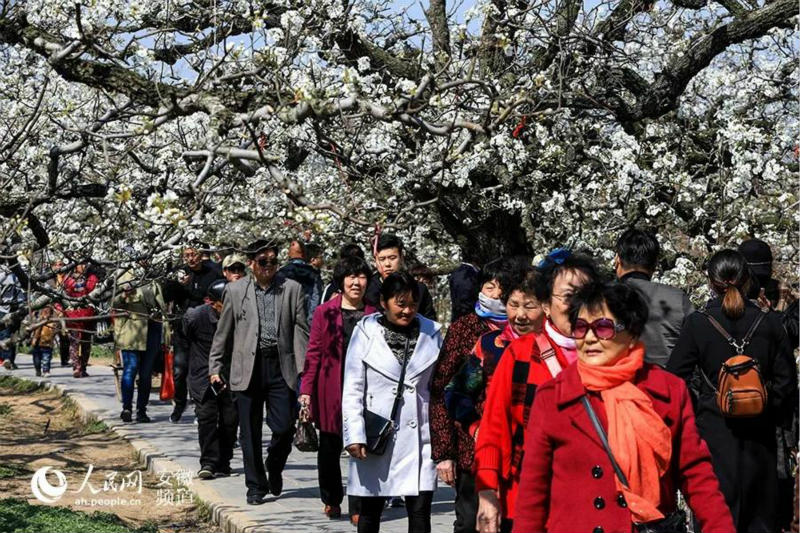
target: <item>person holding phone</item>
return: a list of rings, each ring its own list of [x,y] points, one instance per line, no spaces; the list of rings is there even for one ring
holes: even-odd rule
[[[230,464],[237,433],[238,415],[230,389],[226,385],[228,370],[223,368],[218,380],[211,382],[209,378],[209,355],[222,308],[223,295],[227,283],[224,279],[212,282],[207,291],[206,303],[188,310],[183,319],[183,328],[189,342],[189,393],[195,405],[195,412],[197,417],[201,467],[197,474],[200,479],[211,479],[230,475]]]

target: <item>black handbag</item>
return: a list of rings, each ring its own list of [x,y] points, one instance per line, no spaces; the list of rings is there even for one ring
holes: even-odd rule
[[[410,337],[406,341],[401,372],[390,417],[390,419],[364,408],[364,418],[366,438],[366,450],[368,454],[377,455],[383,455],[391,437],[395,429],[395,419],[403,391],[405,374],[409,357],[408,353],[409,349]]]
[[[686,513],[682,510],[678,510],[669,514],[660,520],[644,523],[634,523],[636,531],[643,533],[688,533]],[[626,488],[630,488],[627,479],[616,460],[610,448],[606,434],[595,412],[590,403],[588,398],[584,395],[581,400],[606,452],[614,470],[620,482]]]
[[[307,409],[303,408],[300,412],[298,423],[293,443],[296,448],[302,452],[317,452],[319,449],[319,439],[315,428],[308,415]]]

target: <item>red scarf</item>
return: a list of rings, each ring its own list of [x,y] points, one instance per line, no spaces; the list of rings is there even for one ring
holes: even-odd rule
[[[642,367],[644,359],[644,345],[639,343],[608,366],[593,366],[578,360],[577,367],[583,386],[589,391],[599,391],[605,407],[608,420],[608,440],[612,451],[629,484],[629,488],[625,488],[615,476],[617,487],[625,496],[634,523],[644,523],[660,519],[664,516],[658,509],[660,498],[660,478],[668,470],[672,452],[670,431],[662,419],[654,410],[650,398],[632,383],[635,374]]]

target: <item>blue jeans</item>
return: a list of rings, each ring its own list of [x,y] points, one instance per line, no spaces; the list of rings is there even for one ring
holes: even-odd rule
[[[32,348],[31,354],[32,356],[35,369],[44,372],[49,373],[51,369],[52,351],[52,347],[43,347],[37,346]]]
[[[132,410],[133,393],[135,381],[137,374],[139,378],[139,387],[137,399],[137,413],[143,414],[146,413],[146,409],[151,389],[151,378],[153,361],[153,357],[147,351],[133,350],[122,350],[121,352],[123,363],[123,373],[121,381],[122,403],[123,409]]]
[[[16,351],[16,345],[12,344],[8,349],[0,349],[0,360],[8,360],[13,363],[15,361]],[[0,341],[8,339],[11,337],[12,332],[10,328],[0,330]]]

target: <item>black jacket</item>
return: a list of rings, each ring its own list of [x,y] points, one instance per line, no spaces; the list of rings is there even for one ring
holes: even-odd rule
[[[762,415],[752,418],[724,418],[716,406],[714,391],[703,382],[697,402],[696,421],[700,434],[709,446],[715,471],[720,482],[720,487],[731,510],[738,531],[778,531],[776,520],[778,499],[777,476],[776,427],[788,424],[797,405],[797,370],[787,336],[778,313],[769,312],[757,329],[750,344],[744,349],[744,353],[758,361],[768,392],[768,408]],[[688,316],[666,368],[686,380],[691,378],[696,367],[716,385],[719,371],[723,362],[734,355],[736,351],[699,311]],[[762,310],[748,300],[744,315],[735,321],[723,315],[720,298],[707,302],[706,310],[739,342]]]
[[[168,279],[164,284],[163,288],[165,301],[174,303],[173,314],[176,318],[173,324],[176,333],[181,336],[183,332],[180,318],[188,309],[203,305],[205,300],[208,288],[213,282],[224,277],[218,264],[211,261],[204,261],[197,272],[192,271],[185,267],[180,268],[190,276],[188,284],[182,284],[176,280]]]
[[[183,329],[189,343],[189,370],[188,381],[190,395],[194,401],[201,402],[210,384],[209,375],[209,356],[219,317],[210,305],[205,304],[200,306],[189,309],[183,317]],[[222,374],[227,383],[228,372],[225,368]]]
[[[433,321],[437,321],[436,313],[431,295],[426,286],[422,282],[417,282],[420,299],[417,312],[423,316]],[[364,301],[379,310],[383,310],[380,301],[380,293],[382,281],[380,276],[376,271],[370,279],[364,297]]]

